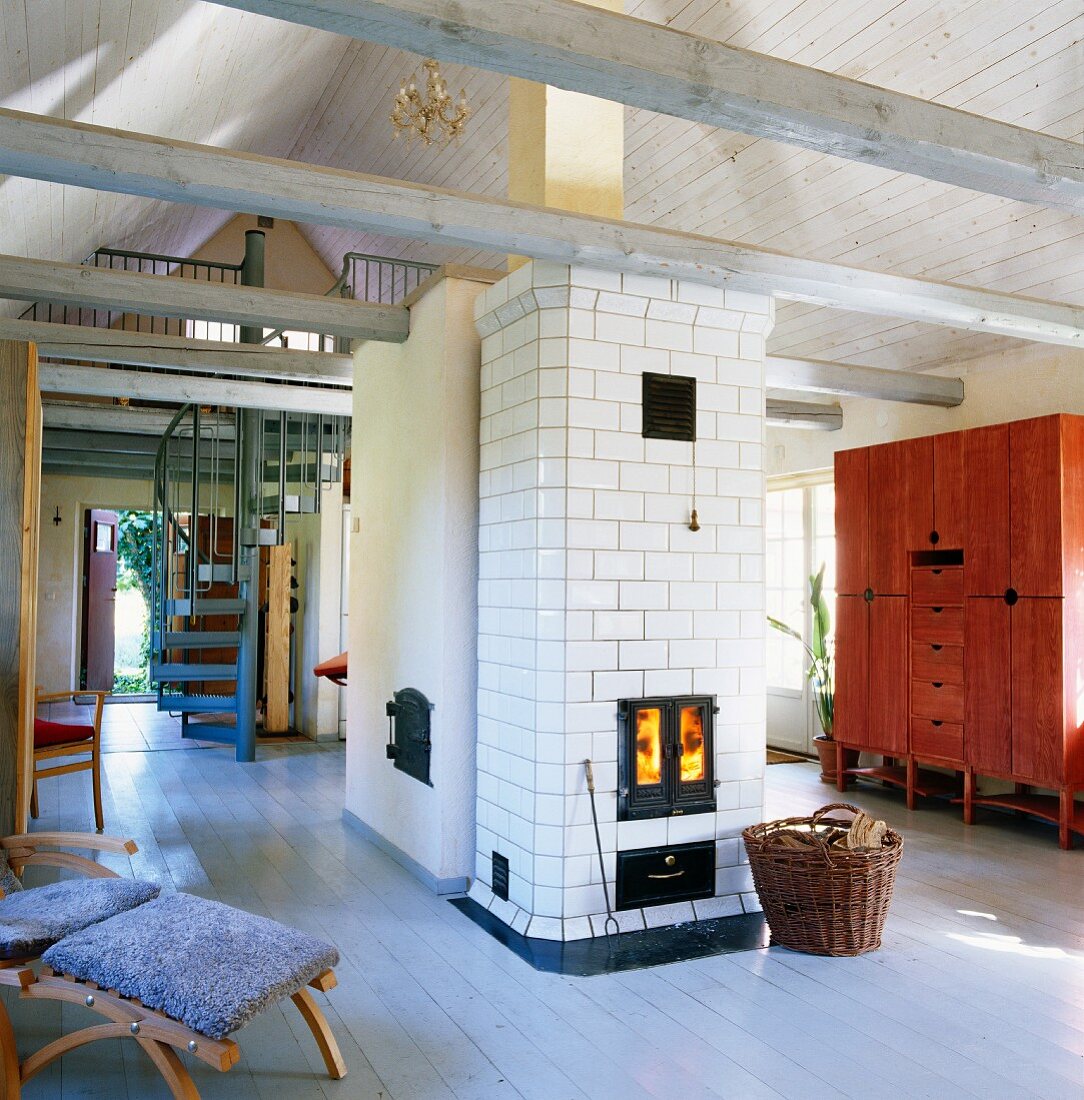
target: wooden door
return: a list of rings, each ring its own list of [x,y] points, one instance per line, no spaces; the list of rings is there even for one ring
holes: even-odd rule
[[[1046,786],[1057,786],[1064,781],[1065,719],[1063,699],[1062,626],[1063,600],[1048,598],[1022,598],[1012,608],[1012,775]]]
[[[1060,596],[1062,592],[1062,514],[1060,416],[1050,416],[1015,422],[1009,425],[1010,541],[1010,585],[1021,596]]]
[[[876,446],[869,449],[869,586],[878,595],[906,595],[909,590],[910,563],[909,551],[931,548],[930,536],[934,529],[933,508],[933,448],[931,436]]]
[[[933,437],[933,530],[937,536],[936,549],[963,549],[967,524],[964,468],[964,432],[952,432]]]
[[[869,745],[868,716],[869,688],[869,606],[863,597],[854,595],[837,596],[835,610],[835,668],[833,733],[835,737],[849,745],[864,746]]]
[[[963,461],[966,486],[966,526],[964,538],[965,585],[968,596],[1002,597],[1010,584],[1009,425],[1004,424],[963,432]]]
[[[966,663],[964,736],[966,748],[965,758],[976,770],[1007,776],[1012,771],[1012,699],[1010,670],[1011,664],[1011,607],[1000,597],[971,597],[966,601],[964,654]]]
[[[90,690],[112,690],[114,681],[115,616],[117,583],[117,540],[118,518],[115,512],[89,508],[84,516],[83,589],[81,638],[80,687]]]
[[[836,592],[848,595],[861,595],[869,585],[868,572],[869,530],[868,521],[868,476],[869,470],[868,448],[837,452],[835,458],[834,496],[835,506]]]
[[[901,596],[878,596],[870,602],[869,651],[869,743],[872,747],[890,753],[905,753],[908,748],[909,704],[909,643],[908,618],[909,598]]]

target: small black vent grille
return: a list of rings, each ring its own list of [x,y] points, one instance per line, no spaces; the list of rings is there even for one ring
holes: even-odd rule
[[[494,896],[507,901],[509,896],[509,863],[508,858],[493,850],[492,855],[492,889]]]
[[[696,379],[692,377],[664,375],[646,372],[642,375],[643,415],[642,436],[648,438],[696,441]]]

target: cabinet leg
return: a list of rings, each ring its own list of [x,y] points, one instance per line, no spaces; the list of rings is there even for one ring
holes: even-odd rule
[[[915,788],[917,767],[916,762],[914,757],[909,755],[906,759],[906,802],[908,810],[914,810],[916,807],[916,793]]]
[[[969,768],[964,768],[964,777],[963,812],[963,820],[966,825],[972,825],[974,822],[974,803],[975,775],[973,770]]]
[[[1073,797],[1072,789],[1063,788],[1060,792],[1059,837],[1059,848],[1067,850],[1073,847],[1073,833],[1071,827],[1074,812]]]
[[[845,757],[844,748],[841,742],[835,741],[837,790],[841,792],[846,791],[848,778],[845,772],[844,761]]]
[[[1029,793],[1030,789],[1028,784],[1016,782],[1018,783],[1014,783],[1014,790],[1017,795],[1025,795]],[[1027,817],[1027,814],[1021,810],[1014,811],[1016,818],[1022,818]]]

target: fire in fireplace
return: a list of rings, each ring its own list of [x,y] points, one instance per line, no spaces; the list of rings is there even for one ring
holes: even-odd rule
[[[618,814],[620,821],[714,811],[716,806],[713,764],[715,715],[718,711],[714,695],[621,700],[618,705],[619,733],[619,769]]]

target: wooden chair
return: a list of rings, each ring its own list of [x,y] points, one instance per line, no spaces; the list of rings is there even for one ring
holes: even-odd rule
[[[65,701],[76,702],[82,697],[94,698],[92,723],[56,722],[35,716],[33,757],[34,763],[33,782],[30,813],[33,818],[38,818],[37,782],[41,779],[86,770],[91,770],[96,830],[100,834],[104,828],[101,791],[100,760],[101,756],[101,727],[105,697],[112,693],[105,691],[85,691],[75,690],[46,694],[39,690],[36,699],[37,705]],[[39,763],[65,757],[80,757],[62,764],[40,768]]]

